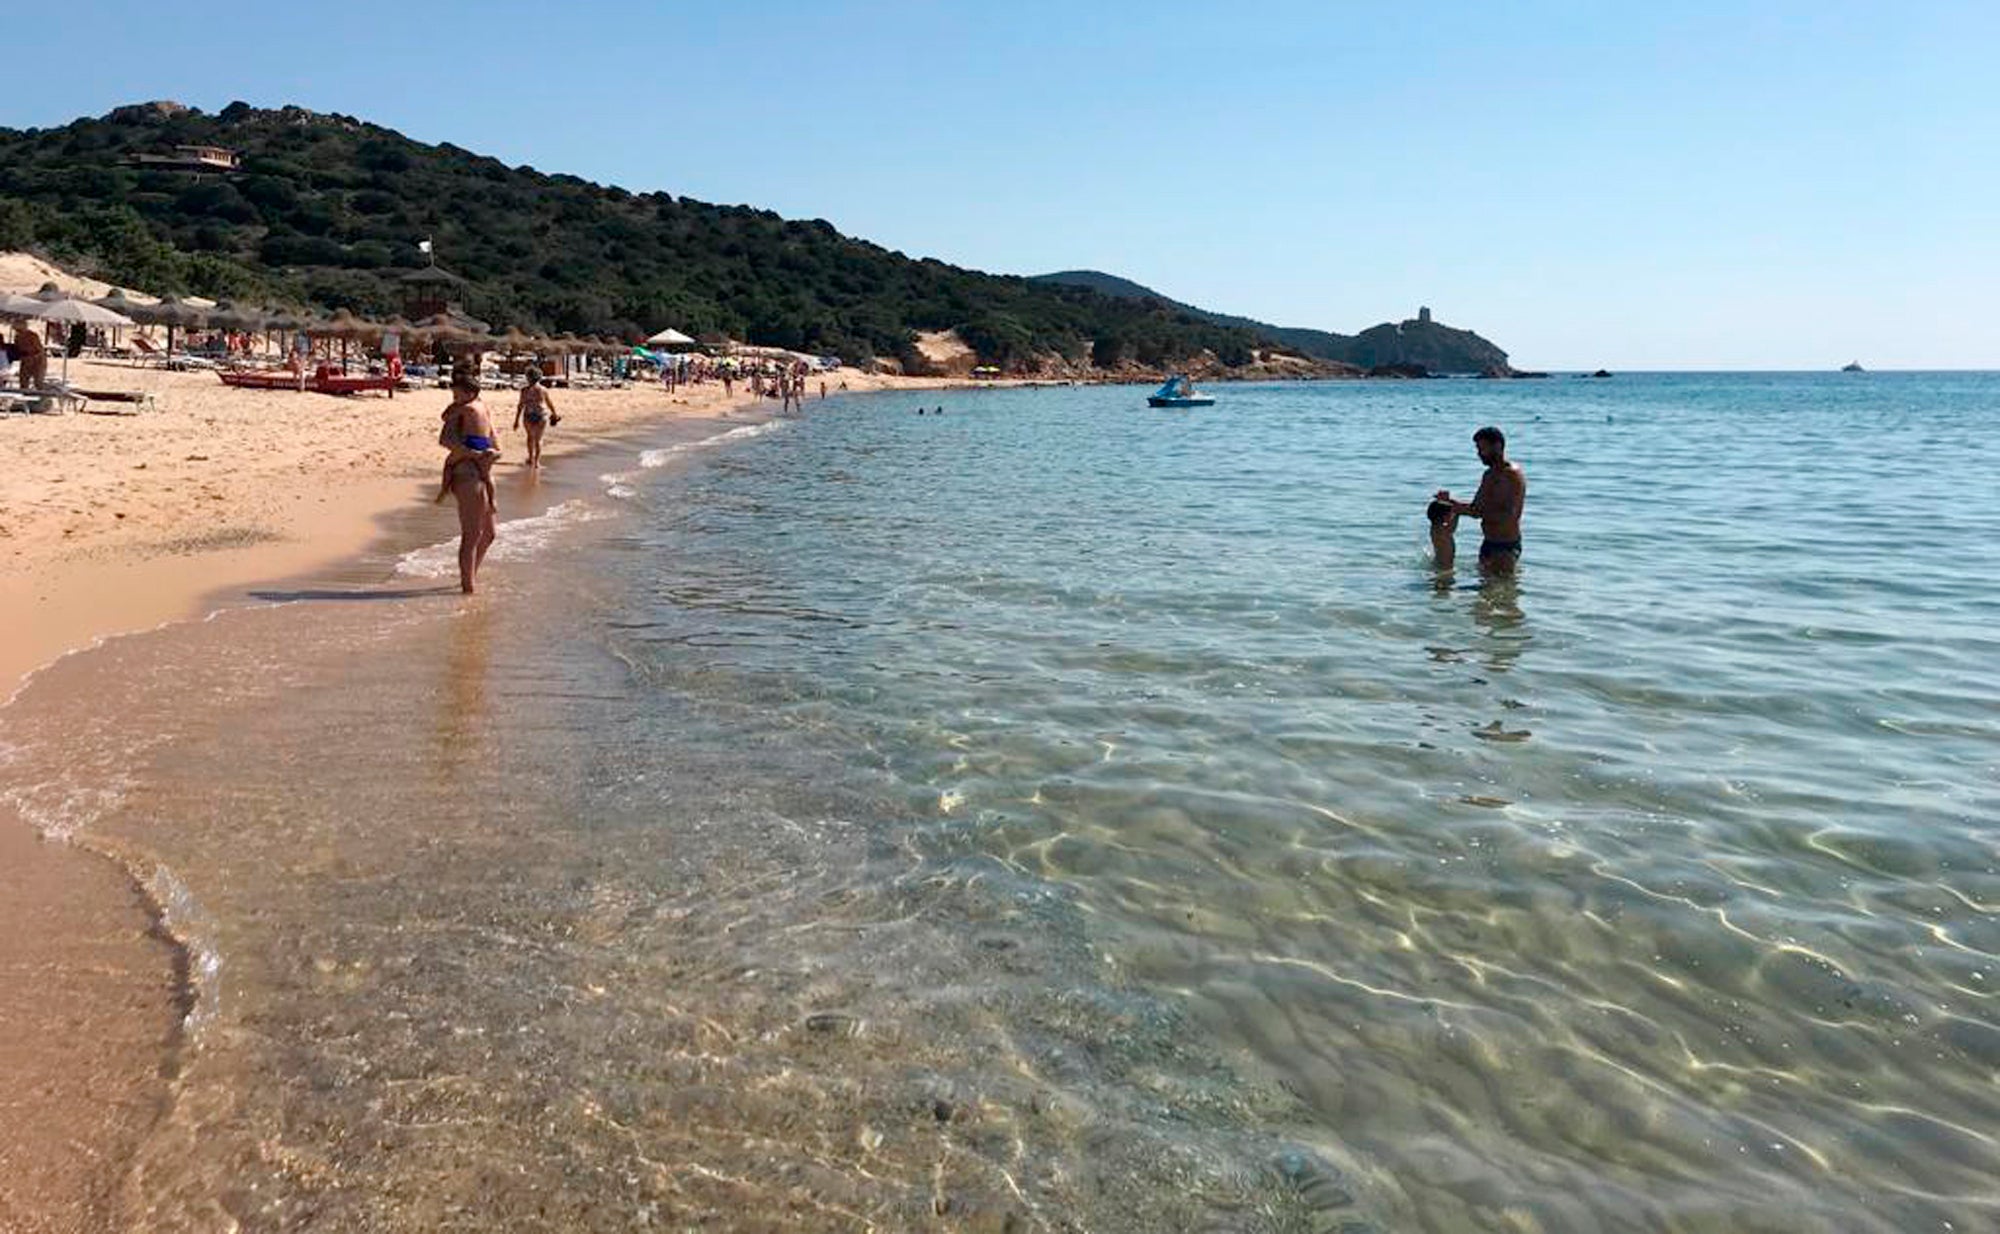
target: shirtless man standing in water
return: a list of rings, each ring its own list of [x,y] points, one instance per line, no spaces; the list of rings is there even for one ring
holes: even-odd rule
[[[1439,490],[1437,499],[1450,505],[1458,513],[1479,517],[1484,537],[1479,552],[1481,570],[1497,575],[1512,575],[1522,552],[1521,520],[1528,486],[1522,469],[1505,458],[1505,436],[1497,426],[1479,428],[1473,438],[1478,455],[1487,470],[1471,503],[1455,501],[1447,490]]]

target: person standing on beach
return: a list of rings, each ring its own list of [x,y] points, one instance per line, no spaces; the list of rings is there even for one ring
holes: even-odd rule
[[[1475,432],[1473,439],[1477,453],[1486,470],[1472,502],[1457,502],[1446,489],[1437,491],[1437,501],[1448,504],[1455,514],[1477,516],[1481,521],[1483,538],[1479,552],[1480,569],[1494,575],[1512,575],[1522,553],[1521,523],[1528,486],[1523,470],[1505,457],[1505,436],[1500,428],[1486,425]]]
[[[547,389],[543,384],[543,374],[539,368],[531,366],[527,371],[525,385],[520,394],[514,425],[515,431],[521,431],[525,422],[527,445],[527,466],[532,469],[539,468],[542,450],[542,438],[555,412]]]
[[[496,454],[493,423],[479,400],[480,386],[478,375],[467,366],[456,367],[452,379],[452,400],[443,415],[440,443],[447,448],[446,475],[458,508],[462,536],[458,557],[462,593],[473,594],[476,574],[496,536],[496,503],[487,469],[491,462],[481,460]]]
[[[18,378],[20,386],[25,389],[39,389],[46,381],[47,359],[45,346],[40,336],[24,321],[16,326],[13,349],[19,368]]]

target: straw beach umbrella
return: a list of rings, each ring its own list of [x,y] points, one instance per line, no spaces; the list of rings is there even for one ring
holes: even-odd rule
[[[231,331],[240,331],[261,325],[261,318],[254,316],[250,311],[237,309],[230,300],[221,300],[208,312],[208,325],[214,328]]]
[[[97,305],[130,318],[134,312],[142,306],[130,300],[122,289],[114,287],[109,294],[91,301]]]
[[[381,333],[381,327],[356,317],[352,312],[343,307],[320,325],[320,332],[330,337],[346,340],[356,340],[376,336]]]
[[[323,335],[341,340],[341,356],[343,367],[346,363],[350,343],[380,336],[382,327],[360,319],[344,307],[337,310],[328,320],[321,324],[320,330]]]
[[[134,317],[134,312],[142,306],[130,300],[122,289],[114,287],[107,295],[91,301],[98,306],[119,314],[130,319]],[[113,341],[115,346],[121,342],[118,336],[123,327],[114,327]]]
[[[289,354],[294,344],[294,336],[303,326],[307,319],[306,315],[297,310],[285,307],[267,305],[264,311],[266,337],[274,335],[282,340],[282,345],[276,349],[283,354]]]
[[[231,333],[255,333],[263,330],[266,318],[254,308],[237,308],[232,302],[225,300],[218,302],[208,315],[208,323],[211,327]]]
[[[453,314],[441,312],[422,319],[414,323],[414,328],[436,337],[462,342],[471,340],[474,336],[471,319],[459,318]],[[485,323],[475,323],[482,328]]]
[[[133,320],[141,323],[166,326],[167,332],[167,358],[171,362],[176,329],[190,329],[203,325],[208,318],[202,309],[185,303],[175,296],[168,295],[156,304],[137,306],[131,316]]]

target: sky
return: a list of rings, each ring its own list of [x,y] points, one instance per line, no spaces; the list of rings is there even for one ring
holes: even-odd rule
[[[0,127],[43,127],[161,97],[215,112],[234,100],[342,113],[549,172],[815,219],[905,253],[1008,274],[1098,268],[1217,311],[1349,333],[1429,307],[1443,323],[1479,330],[1525,368],[1706,369],[2000,368],[1992,301],[2000,273],[2000,2],[1591,3],[1580,0],[1264,3],[1109,0],[966,3],[454,3],[214,8],[83,0],[36,10],[34,45],[73,53],[9,56]]]

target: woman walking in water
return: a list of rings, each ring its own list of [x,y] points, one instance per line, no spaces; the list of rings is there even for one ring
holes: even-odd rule
[[[539,367],[529,367],[526,376],[527,383],[520,393],[514,425],[516,431],[521,430],[525,422],[527,445],[527,467],[538,468],[541,460],[543,433],[554,423],[555,411],[547,389],[543,384],[543,375]]]
[[[495,499],[489,470],[498,456],[490,418],[479,400],[480,384],[475,372],[461,367],[455,370],[452,380],[453,399],[442,415],[443,423],[439,440],[448,452],[444,468],[444,480],[457,504],[462,538],[458,558],[462,592],[474,593],[476,573],[495,537]]]

